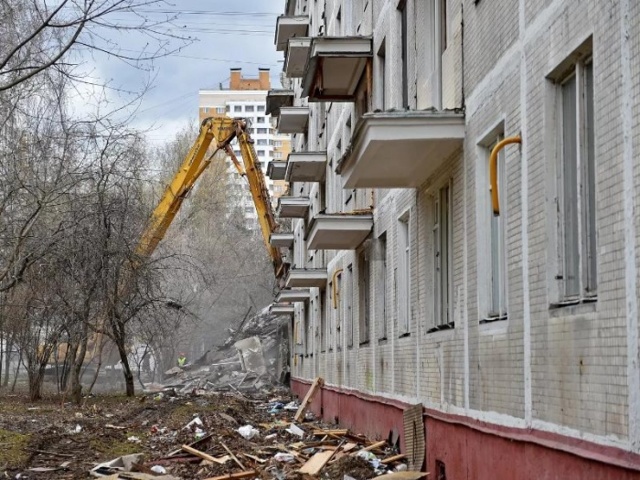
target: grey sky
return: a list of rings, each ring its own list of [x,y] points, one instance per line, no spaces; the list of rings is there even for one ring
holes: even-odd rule
[[[128,90],[138,90],[148,78],[153,78],[152,89],[146,94],[138,111],[135,126],[144,129],[154,129],[148,135],[149,140],[155,144],[171,138],[173,132],[185,125],[189,119],[197,119],[198,89],[217,88],[220,83],[227,84],[231,67],[241,67],[246,75],[257,76],[259,66],[271,69],[272,86],[278,87],[282,64],[282,52],[276,52],[273,40],[277,15],[283,11],[283,0],[236,0],[232,2],[215,0],[179,0],[166,7],[155,7],[157,11],[180,12],[180,18],[174,23],[182,27],[171,31],[177,34],[194,37],[196,41],[175,54],[154,61],[152,72],[134,69],[120,60],[94,54],[94,75],[110,81],[112,86]],[[122,37],[112,37],[120,47],[134,52],[142,50],[147,40],[123,33]],[[117,18],[126,18],[122,13]]]

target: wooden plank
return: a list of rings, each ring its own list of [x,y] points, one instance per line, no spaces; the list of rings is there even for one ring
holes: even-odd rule
[[[386,464],[392,463],[392,462],[400,460],[406,458],[407,455],[405,454],[399,454],[382,460],[381,463]]]
[[[352,455],[357,455],[358,452],[365,452],[373,450],[378,449],[384,446],[387,442],[383,440],[384,441],[379,441],[361,449],[357,452],[352,453]]]
[[[352,442],[348,442],[350,443],[346,443],[343,447],[343,450],[344,452],[348,452],[352,450],[357,447],[357,444]]]
[[[247,471],[229,474],[213,477],[209,477],[204,480],[215,480],[236,479],[249,478],[257,475],[256,471],[252,470]]]
[[[220,442],[224,449],[228,452],[231,457],[241,469],[245,470],[245,468],[243,465],[237,458],[233,453],[224,443]]]
[[[321,451],[312,456],[299,470],[299,474],[300,473],[311,475],[315,475],[320,472],[320,471],[330,459],[333,455],[335,451]]]
[[[348,432],[348,429],[338,429],[328,430],[320,429],[316,429],[312,431],[314,436],[333,435],[345,436]]]
[[[407,455],[408,463],[408,469],[411,471],[420,471],[423,466],[425,455],[425,431],[423,415],[423,408],[422,404],[416,404],[406,408],[403,412],[403,432],[405,447],[403,450]]]
[[[323,384],[323,379],[320,377],[316,377],[310,388],[304,398],[299,408],[294,417],[294,421],[300,421],[300,419],[303,415],[305,410],[315,394]]]
[[[214,457],[198,450],[187,445],[182,445],[181,449],[202,459],[212,462],[220,464],[224,464],[225,463]]]
[[[407,471],[402,472],[398,472],[390,473],[375,477],[368,480],[419,480],[429,475],[429,473],[423,472]]]
[[[267,462],[267,460],[265,459],[263,459],[253,455],[245,453],[241,454],[248,458],[262,464]]]

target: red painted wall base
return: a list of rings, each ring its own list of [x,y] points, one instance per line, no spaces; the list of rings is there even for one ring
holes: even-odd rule
[[[607,447],[553,433],[505,427],[481,422],[468,418],[425,409],[426,449],[426,471],[432,472],[431,478],[440,480],[439,471],[443,465],[447,480],[640,480],[640,456],[614,447]],[[373,439],[387,439],[391,431],[400,437],[401,452],[404,448],[402,437],[403,411],[408,405],[402,402],[340,388],[325,386],[314,397],[308,409],[326,421],[366,435]],[[291,389],[301,399],[311,385],[309,381],[292,378]]]

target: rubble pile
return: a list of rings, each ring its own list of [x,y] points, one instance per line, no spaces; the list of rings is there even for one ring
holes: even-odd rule
[[[288,353],[281,350],[288,344],[282,337],[282,323],[277,316],[271,315],[266,309],[242,324],[235,330],[230,329],[230,335],[223,345],[207,352],[197,360],[182,367],[177,366],[165,371],[163,384],[151,384],[145,385],[147,391],[161,392],[170,391],[180,394],[204,390],[254,392],[265,390],[281,382],[285,373],[281,359],[286,358]]]
[[[301,415],[301,406],[284,394],[261,400],[255,394],[248,398],[237,393],[219,392],[206,392],[190,397],[189,404],[202,407],[191,419],[178,429],[171,428],[162,422],[151,426],[147,442],[152,453],[146,460],[141,456],[125,457],[113,460],[115,467],[107,463],[96,466],[90,473],[95,477],[142,479],[150,478],[183,479],[201,478],[210,480],[235,479],[293,479],[310,478],[367,480],[383,474],[396,473],[405,475],[396,478],[424,478],[420,476],[408,477],[405,455],[398,453],[397,445],[391,446],[385,441],[373,441],[344,429],[335,429],[314,420],[296,423],[293,419],[294,415],[309,419],[312,415]],[[154,401],[171,402],[172,397]],[[154,473],[163,477],[147,477]]]
[[[425,478],[425,473],[407,471],[405,455],[399,453],[397,444],[391,445],[385,440],[376,441],[350,431],[321,423],[305,410],[305,401],[299,404],[287,390],[275,388],[269,394],[207,391],[185,394],[167,394],[160,396],[152,392],[136,399],[112,404],[113,399],[99,407],[86,405],[73,412],[76,407],[67,405],[62,412],[57,404],[34,411],[15,405],[23,414],[12,414],[14,427],[25,433],[34,432],[27,448],[28,455],[21,465],[9,465],[4,472],[6,478],[35,479],[70,479],[83,478],[184,480],[191,479],[273,479],[278,480],[311,478],[348,480]],[[8,428],[9,415],[0,417],[0,429]],[[55,414],[49,422],[46,413]]]

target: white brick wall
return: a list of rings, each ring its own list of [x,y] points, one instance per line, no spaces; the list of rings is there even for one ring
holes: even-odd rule
[[[327,308],[333,335],[325,353],[320,353],[319,308],[311,314],[313,355],[298,360],[292,375],[308,379],[321,374],[327,383],[424,403],[431,407],[508,425],[530,426],[640,451],[640,395],[628,387],[638,387],[638,320],[629,313],[640,292],[640,221],[636,220],[640,207],[640,81],[640,5],[634,1],[602,2],[595,0],[482,0],[476,3],[448,0],[449,44],[442,67],[448,76],[443,87],[443,106],[465,108],[467,134],[462,148],[420,188],[411,190],[344,190],[334,168],[349,142],[352,129],[345,124],[354,111],[349,103],[312,104],[308,141],[298,134],[294,148],[328,150],[327,181],[323,184],[293,185],[292,192],[311,195],[313,211],[337,212],[370,207],[375,202],[373,239],[386,231],[387,247],[386,285],[387,339],[381,340],[379,268],[372,264],[370,285],[373,310],[369,345],[358,346],[358,283],[353,283],[354,346],[348,347],[344,297],[338,310]],[[598,301],[592,304],[550,310],[557,282],[554,278],[554,159],[548,146],[556,131],[549,99],[549,73],[591,35],[593,39],[597,187]],[[505,148],[506,182],[501,192],[505,207],[509,320],[481,325],[480,296],[488,279],[486,265],[486,218],[478,202],[486,201],[486,159],[478,143],[499,124],[507,136],[521,134],[524,144]],[[433,324],[432,189],[444,177],[453,179],[453,330],[426,334]],[[352,3],[353,12],[341,15],[343,31],[373,34],[374,54],[384,39],[388,73],[385,83],[389,108],[401,107],[400,22],[396,0],[359,0]],[[436,106],[430,11],[426,3],[408,0],[410,22],[409,103],[413,109]],[[407,210],[410,214],[411,264],[411,318],[408,336],[401,337],[394,286],[397,257],[397,221]],[[353,251],[306,252],[300,234],[305,220],[296,223],[295,261],[298,266],[326,266],[330,276],[342,267],[342,292],[346,291],[347,266],[352,264],[354,280],[359,277],[357,257]],[[343,1],[309,2],[314,33],[320,29],[323,4],[329,36],[336,33],[335,13]],[[628,59],[624,57],[623,25],[629,26]],[[324,188],[325,204],[321,204],[319,188]]]

